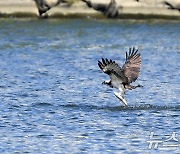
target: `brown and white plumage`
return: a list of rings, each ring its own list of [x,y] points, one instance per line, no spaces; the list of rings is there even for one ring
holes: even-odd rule
[[[127,77],[128,81],[128,83],[134,82],[138,77],[140,72],[141,62],[141,58],[140,53],[136,53],[138,52],[138,48],[137,51],[135,48],[131,49],[130,47],[129,51],[129,55],[126,51],[126,61],[122,68],[125,76]]]
[[[127,89],[131,90],[141,86],[140,85],[136,86],[130,85],[130,83],[135,82],[138,77],[140,72],[141,62],[141,56],[139,52],[138,54],[138,49],[135,49],[135,47],[129,49],[129,52],[126,52],[126,60],[122,68],[114,61],[102,58],[102,61],[98,61],[98,65],[103,72],[109,75],[111,80],[109,81],[104,81],[103,84],[106,84],[110,86],[111,87],[119,89],[120,92],[119,93],[115,92],[115,96],[119,98],[126,106],[128,104],[124,98],[125,89]]]

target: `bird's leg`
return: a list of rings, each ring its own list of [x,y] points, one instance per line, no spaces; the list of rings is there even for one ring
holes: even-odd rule
[[[136,88],[139,87],[143,87],[143,86],[139,84],[140,85],[135,86]]]
[[[114,92],[114,94],[119,100],[123,102],[125,106],[128,106],[128,104],[123,95],[121,94],[123,93]]]
[[[104,84],[110,86],[112,89],[113,87],[111,83],[111,80],[105,80],[107,81],[103,81],[102,84]]]
[[[125,93],[125,90],[123,84],[120,88],[119,86],[119,92],[114,92],[114,94],[119,100],[123,102],[126,107],[128,104],[124,97]]]
[[[134,86],[132,85],[125,85],[125,89],[130,89],[128,90],[136,89],[138,87],[144,87],[141,85]]]

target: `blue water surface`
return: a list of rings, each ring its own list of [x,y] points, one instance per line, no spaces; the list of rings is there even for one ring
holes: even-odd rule
[[[51,19],[46,20],[26,19],[0,19],[0,119],[0,153],[126,153],[180,153],[180,124],[179,120],[180,102],[180,22],[152,21],[99,20],[91,19]],[[140,84],[145,87],[126,92],[126,96],[129,106],[125,107],[113,94],[113,89],[100,84],[109,77],[103,73],[97,65],[97,61],[103,57],[113,59],[122,66],[125,60],[125,52],[132,46],[138,47],[142,57],[142,66],[140,75],[135,85]],[[150,132],[154,132],[153,138],[161,141],[156,149],[149,147],[150,136]],[[175,132],[175,140],[167,141],[171,136]],[[166,144],[177,145],[169,148]]]

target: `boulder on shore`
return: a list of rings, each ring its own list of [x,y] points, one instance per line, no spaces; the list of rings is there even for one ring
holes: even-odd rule
[[[116,18],[129,19],[148,19],[152,18],[171,19],[180,19],[180,1],[178,0],[115,0],[116,4],[116,8],[118,9],[116,12]],[[59,4],[56,2],[59,0],[43,0],[51,7],[46,10],[42,16],[53,18],[54,17],[93,17],[102,18],[106,17],[109,18],[105,14],[98,10],[88,6],[85,0],[65,0],[65,3],[59,3]],[[36,17],[40,16],[38,8],[35,2],[35,0],[15,0],[17,1],[11,0],[0,0],[0,17]],[[110,4],[111,0],[87,0],[90,1],[93,6],[100,5],[108,6]],[[57,3],[57,4],[59,5],[53,5]],[[113,19],[113,16],[109,16],[112,17]]]

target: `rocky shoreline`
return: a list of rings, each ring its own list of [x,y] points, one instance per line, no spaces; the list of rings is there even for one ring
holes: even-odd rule
[[[116,18],[123,19],[163,19],[180,20],[180,4],[179,0],[163,1],[165,0],[116,0],[117,5],[119,14]],[[90,7],[84,2],[80,0],[76,0],[72,1],[72,0],[68,3],[63,3],[51,8],[45,13],[44,17],[53,18],[73,18],[78,17],[85,18],[89,17],[102,18],[106,18],[106,16],[101,12],[94,9]],[[8,17],[23,18],[29,17],[31,18],[35,18],[39,17],[39,15],[36,3],[32,0],[15,0],[17,1],[9,0],[0,0],[0,17],[4,18]],[[111,0],[91,0],[92,3],[96,5],[97,4],[109,4]],[[46,1],[50,4],[55,2],[55,0],[48,0]]]

